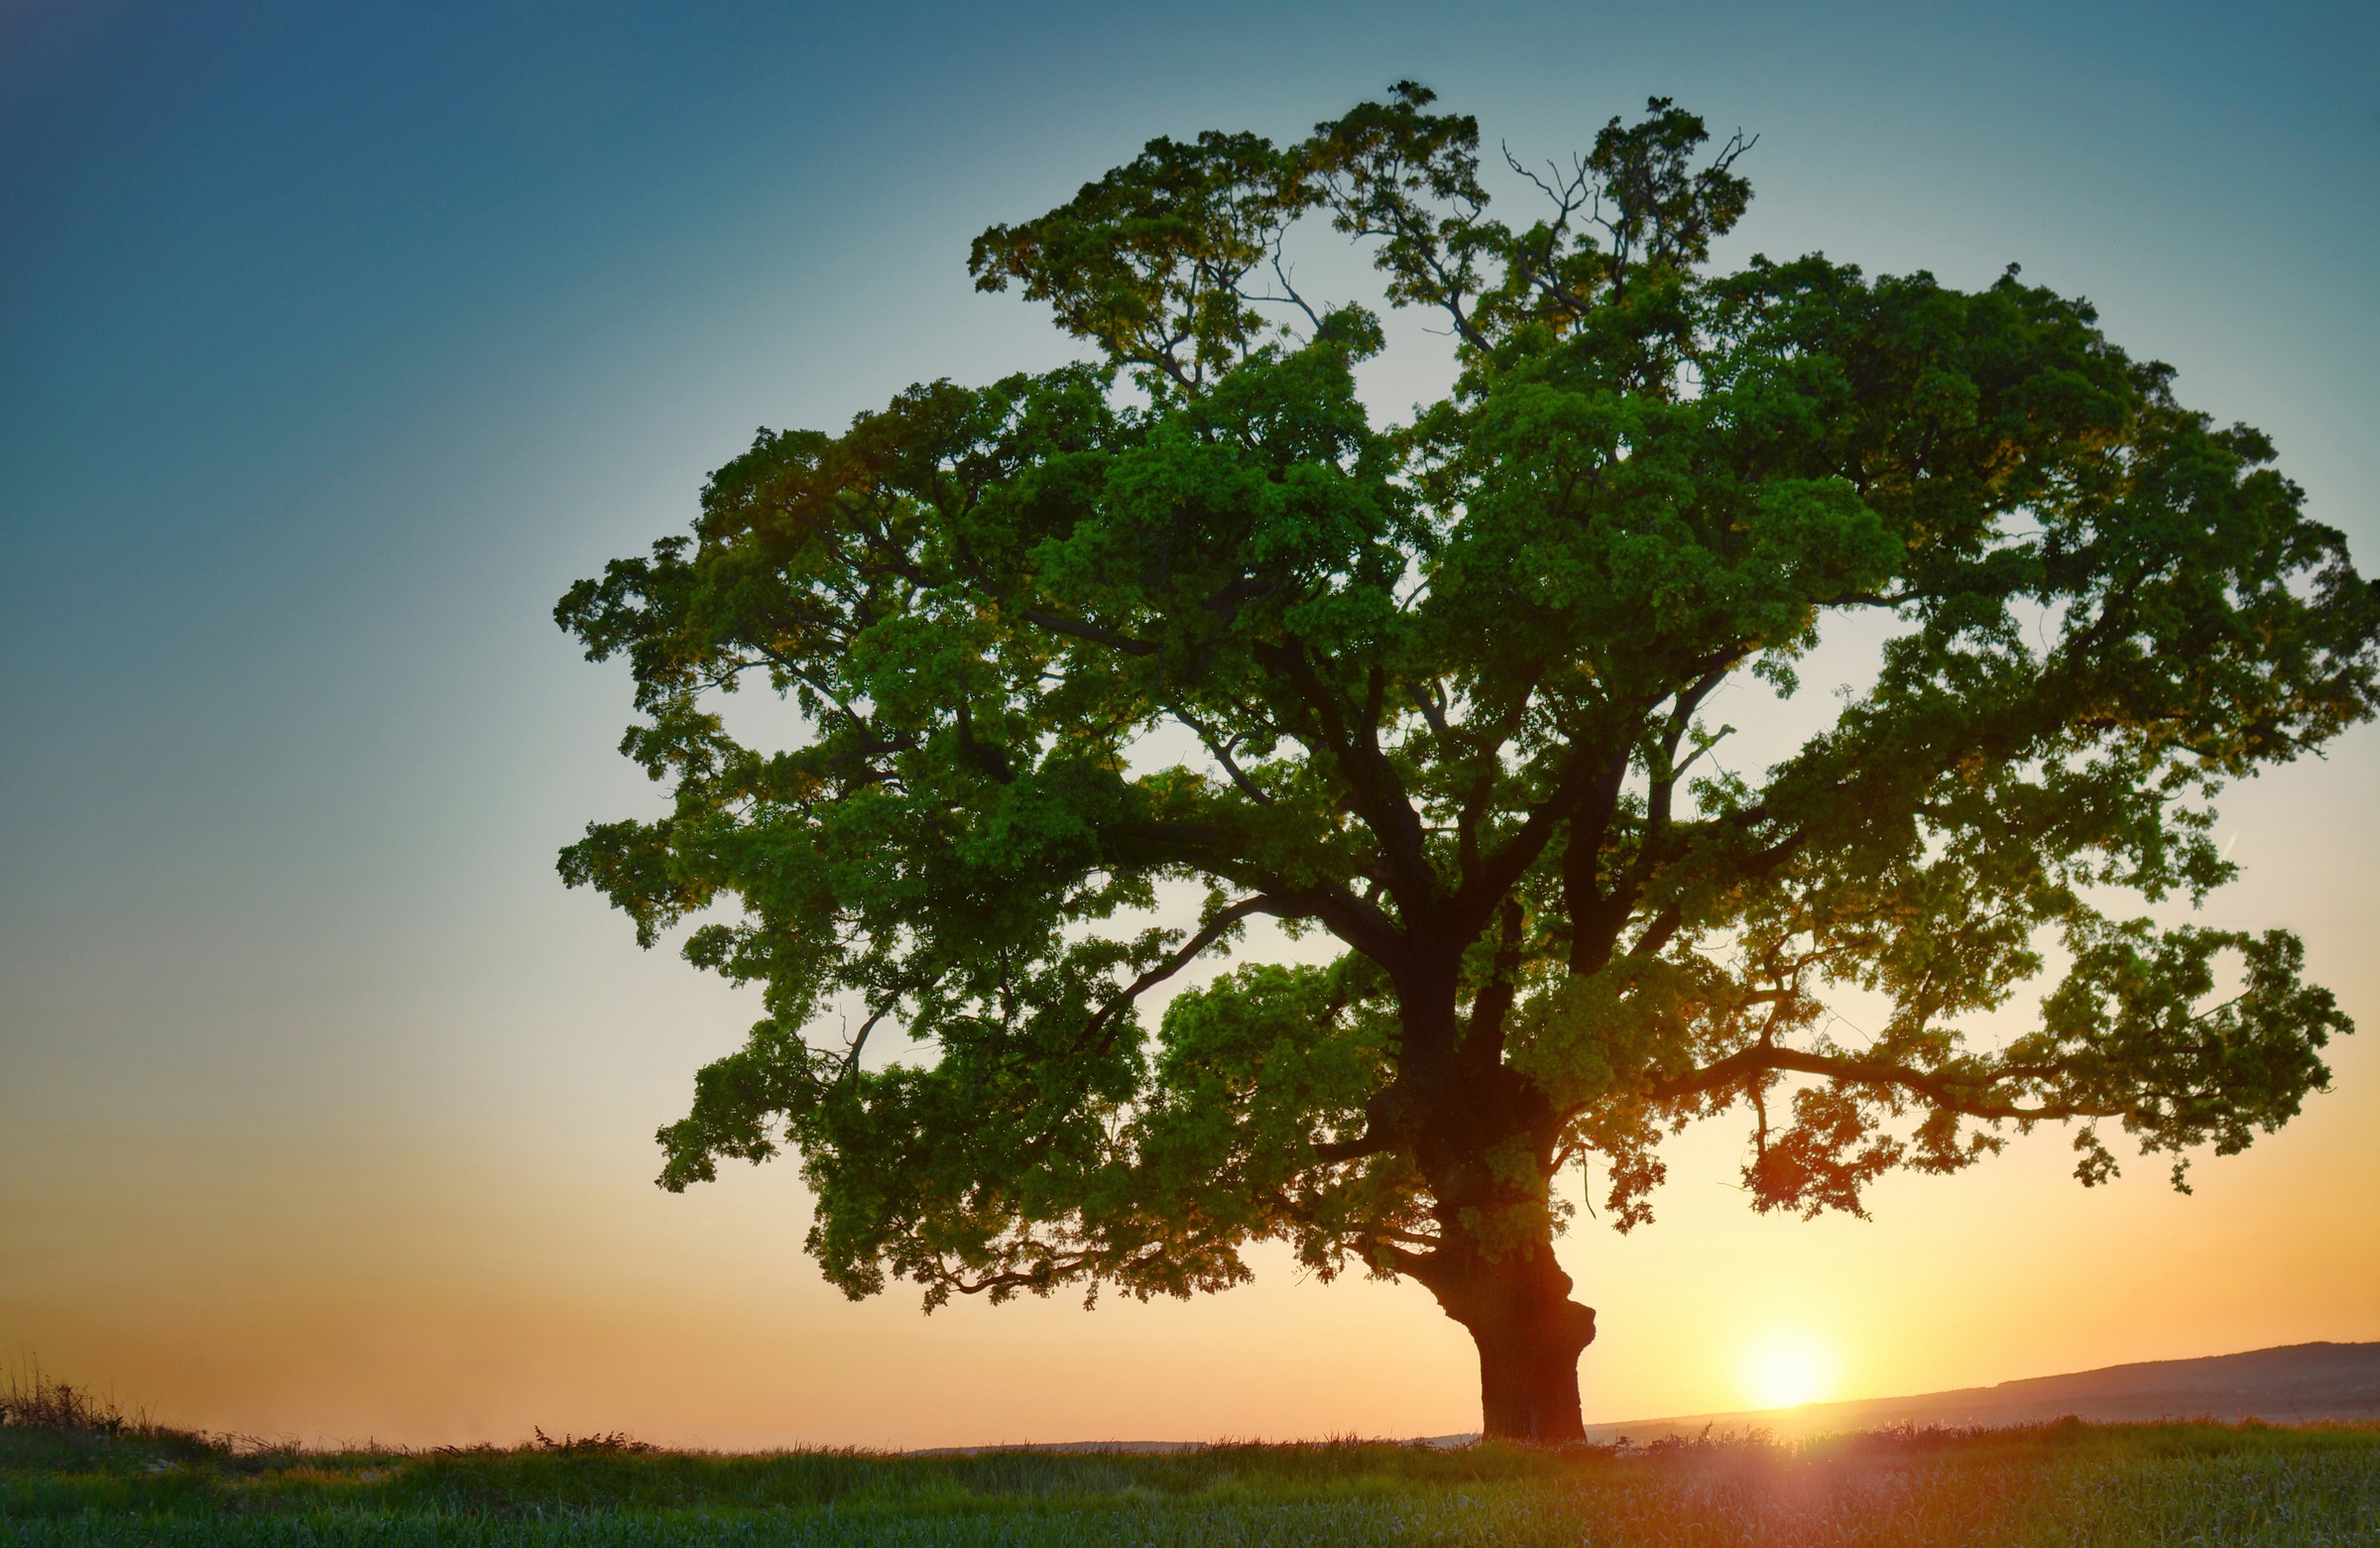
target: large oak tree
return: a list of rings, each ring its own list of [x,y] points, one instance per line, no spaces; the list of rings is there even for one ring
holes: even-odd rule
[[[2072,1124],[2083,1184],[2112,1175],[2111,1129],[2150,1152],[2238,1151],[2327,1081],[2319,1050],[2349,1027],[2288,934],[2155,926],[2112,900],[2200,895],[2227,879],[2206,804],[2222,783],[2313,749],[2373,710],[2380,603],[2252,429],[2216,426],[2099,333],[2089,306],[2007,277],[1974,294],[1809,257],[1715,273],[1709,249],[1747,206],[1739,138],[1711,153],[1702,121],[1659,99],[1565,166],[1509,171],[1539,206],[1525,225],[1490,218],[1474,124],[1408,82],[1284,149],[1248,133],[1160,141],[1040,218],[984,232],[970,262],[983,290],[1020,286],[1096,358],[981,388],[918,386],[839,434],[767,431],[708,483],[695,529],[571,589],[556,615],[596,658],[627,656],[642,717],[624,748],[671,790],[666,817],[592,825],[561,867],[633,915],[643,942],[691,917],[685,956],[765,995],[747,1046],[700,1072],[690,1115],[661,1132],[670,1189],[792,1146],[818,1201],[808,1249],[854,1297],[905,1276],[942,1298],[1081,1286],[1179,1296],[1244,1280],[1250,1244],[1281,1239],[1320,1276],[1351,1267],[1418,1280],[1477,1340],[1488,1433],[1547,1441],[1580,1436],[1577,1361],[1596,1328],[1555,1257],[1557,1174],[1590,1160],[1621,1230],[1646,1220],[1663,1138],[1695,1120],[1741,1113],[1757,1209],[1849,1210],[1887,1169],[1958,1170],[2042,1122]],[[1351,373],[1385,344],[1376,312],[1299,294],[1281,244],[1305,221],[1367,245],[1390,306],[1425,308],[1454,339],[1457,380],[1408,424],[1375,425]],[[1773,767],[1738,768],[1705,706],[1746,676],[1790,696],[1798,658],[1844,614],[1891,621],[1874,679]],[[1247,965],[1175,996],[1152,1027],[1141,1000],[1263,915],[1335,948],[1323,965]],[[732,737],[715,696],[750,681],[791,698],[804,734],[770,748]],[[2021,1036],[1970,1036],[1977,1016],[2038,998]],[[1852,1036],[1828,1002],[1852,990],[1890,1011]]]

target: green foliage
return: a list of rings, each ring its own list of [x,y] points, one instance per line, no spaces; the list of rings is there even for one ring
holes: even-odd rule
[[[1557,1170],[1595,1156],[1621,1229],[1646,1219],[1664,1134],[1739,1105],[1751,1115],[1746,1180],[1760,1209],[1850,1209],[1887,1168],[1958,1169],[2041,1121],[2076,1121],[2085,1184],[2115,1170],[2097,1126],[2121,1127],[2147,1152],[2237,1151],[2328,1079],[2319,1051],[2349,1027],[2288,935],[2159,928],[2105,911],[2122,895],[2199,897],[2232,874],[2208,836],[2221,784],[2314,749],[2373,711],[2380,602],[2251,429],[2215,426],[2102,335],[2089,306],[2007,276],[1974,294],[1809,257],[1713,273],[1709,253],[1747,207],[1740,137],[1702,161],[1703,123],[1663,100],[1544,175],[1509,167],[1546,205],[1526,227],[1490,219],[1475,125],[1408,83],[1284,149],[1248,134],[1159,142],[1056,210],[976,241],[978,283],[1043,300],[1096,361],[982,387],[917,386],[839,434],[765,431],[706,487],[696,528],[570,589],[556,615],[595,658],[626,657],[643,717],[623,745],[671,795],[666,816],[592,826],[561,867],[630,913],[645,944],[685,921],[687,958],[765,995],[748,1046],[700,1072],[689,1116],[661,1132],[672,1189],[791,1145],[819,1199],[810,1250],[854,1296],[906,1276],[928,1296],[1088,1286],[1181,1295],[1244,1278],[1247,1244],[1282,1238],[1319,1273],[1350,1263],[1433,1284],[1545,1243]],[[1456,337],[1458,381],[1408,425],[1374,425],[1353,378],[1385,335],[1363,305],[1309,303],[1279,260],[1287,232],[1318,218],[1369,246],[1389,304],[1434,309]],[[1731,769],[1703,707],[1731,680],[1798,692],[1795,662],[1842,616],[1891,621],[1876,681],[1771,769]],[[1248,968],[1178,996],[1152,1030],[1137,1002],[1262,915],[1338,943],[1326,968]],[[801,712],[797,746],[752,747],[730,734],[717,697],[758,679]],[[1827,996],[1849,988],[1885,998],[1890,1018],[1857,1046],[1838,1040]],[[1994,1047],[1962,1030],[2037,985],[2039,1028]],[[1160,769],[1134,764],[1159,729],[1199,751]],[[1201,898],[1192,927],[1154,922],[1181,887]]]

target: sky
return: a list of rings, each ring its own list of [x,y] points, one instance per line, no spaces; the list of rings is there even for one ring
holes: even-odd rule
[[[808,1203],[787,1162],[663,1195],[652,1136],[756,1012],[555,877],[552,854],[588,821],[650,810],[654,794],[613,748],[630,711],[624,670],[584,663],[548,616],[565,585],[689,521],[703,476],[767,425],[835,428],[914,380],[979,380],[1071,357],[1035,306],[971,291],[963,258],[976,230],[1042,211],[1154,136],[1246,127],[1285,139],[1409,75],[1529,157],[1562,156],[1655,92],[1751,134],[1755,203],[1723,257],[1810,252],[1979,287],[2004,268],[2096,302],[2111,337],[2177,367],[2185,403],[2268,430],[2315,513],[2380,565],[2380,13],[2367,5],[1324,4],[735,6],[477,3],[206,6],[0,0],[0,1363],[93,1383],[174,1422],[311,1441],[470,1442],[598,1429],[718,1447],[1460,1433],[1479,1422],[1469,1340],[1412,1284],[1313,1283],[1262,1253],[1257,1284],[1187,1303],[1033,1301],[921,1313],[908,1290],[847,1303],[798,1251]],[[1742,1133],[1715,1127],[1678,1141],[1656,1224],[1623,1239],[1582,1216],[1561,1250],[1602,1330],[1581,1369],[1590,1421],[1753,1406],[1792,1369],[1814,1396],[1893,1395],[2134,1361],[2380,1335],[2379,734],[2367,727],[2229,795],[2219,833],[2246,877],[2206,903],[2205,923],[2302,931],[2310,969],[2364,1025],[2302,1120],[2172,1193],[2154,1162],[2085,1193],[2054,1132],[1961,1176],[1887,1181],[1868,1221],[1758,1218],[1735,1185]],[[1424,365],[1365,380],[1383,417],[1428,391],[1430,341],[1405,329]]]

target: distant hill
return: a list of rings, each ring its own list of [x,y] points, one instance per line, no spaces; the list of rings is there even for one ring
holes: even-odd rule
[[[1783,1439],[1900,1426],[1992,1427],[2048,1422],[2071,1415],[2097,1422],[2152,1422],[2165,1419],[2260,1420],[2281,1425],[2323,1421],[2380,1422],[2380,1343],[2312,1343],[2216,1357],[2133,1364],[1928,1394],[1802,1405],[1797,1408],[1701,1414],[1587,1425],[1587,1439],[1603,1445],[1623,1438],[1641,1444],[1673,1435],[1743,1433],[1757,1428]],[[1165,1453],[1198,1449],[1209,1443],[1188,1441],[1082,1441],[930,1448],[909,1455],[977,1454],[995,1451]],[[1477,1432],[1425,1438],[1425,1444],[1452,1447],[1478,1440]]]
[[[1588,1426],[1590,1440],[1608,1442],[1623,1435],[1638,1443],[1668,1435],[1766,1429],[1780,1436],[1837,1433],[1901,1425],[1999,1426],[2044,1422],[2070,1415],[2105,1423],[2203,1418],[2234,1422],[2252,1418],[2274,1423],[2380,1420],[2380,1343],[2312,1343],[2209,1358],[2142,1363],[1921,1395],[1813,1404],[1787,1409],[1692,1415]]]

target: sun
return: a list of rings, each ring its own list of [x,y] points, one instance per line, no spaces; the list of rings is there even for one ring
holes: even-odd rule
[[[1784,1408],[1798,1406],[1825,1397],[1833,1384],[1835,1363],[1831,1351],[1817,1340],[1796,1330],[1770,1333],[1747,1348],[1743,1364],[1746,1390],[1759,1408]]]

